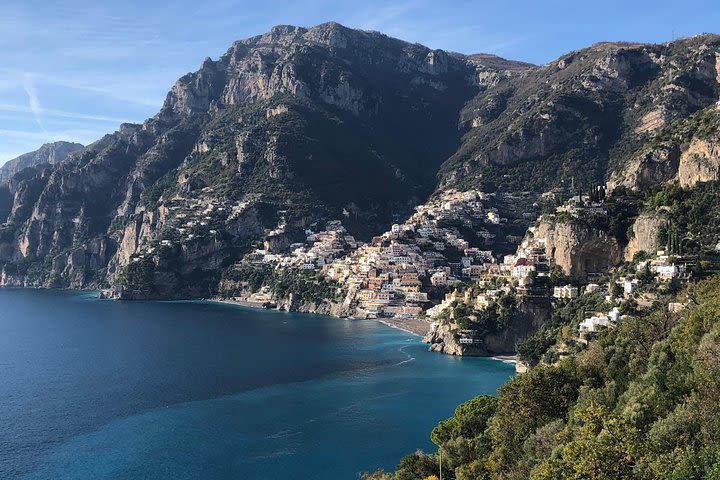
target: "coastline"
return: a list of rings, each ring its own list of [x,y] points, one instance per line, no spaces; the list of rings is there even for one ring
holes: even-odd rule
[[[422,338],[430,331],[430,323],[417,317],[409,317],[407,318],[380,318],[374,319],[385,325]]]
[[[367,320],[374,320],[387,326],[422,338],[430,331],[430,323],[423,319],[416,317],[398,318],[400,317],[393,317],[391,318],[376,318]],[[217,298],[210,298],[208,301],[251,308],[263,309],[263,305],[258,302]],[[340,317],[332,316],[335,318],[342,318]],[[356,318],[349,317],[351,320]]]
[[[418,317],[391,317],[389,318],[377,318],[371,319],[391,328],[396,329],[423,339],[430,330],[430,322]],[[262,303],[257,302],[253,302],[238,300],[212,298],[207,301],[246,307],[263,309]],[[493,360],[512,365],[518,365],[517,355],[511,354],[505,355],[495,355],[484,357]],[[337,316],[329,315],[334,318],[342,318]],[[349,317],[352,320],[357,318]]]
[[[491,358],[491,359],[505,363],[512,364],[517,364],[518,360],[517,359],[517,355],[496,355],[489,358]]]

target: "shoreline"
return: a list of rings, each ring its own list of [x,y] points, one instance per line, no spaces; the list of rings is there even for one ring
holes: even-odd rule
[[[383,318],[365,319],[379,322],[384,325],[413,335],[422,338],[430,331],[430,323],[425,320],[415,317],[399,318],[401,317],[392,317],[390,318]],[[257,309],[265,309],[261,303],[240,300],[216,298],[210,298],[206,301]],[[347,318],[351,320],[361,320],[361,318],[347,317],[339,317],[332,315],[327,315],[334,318]],[[274,308],[269,308],[266,310],[278,310]],[[309,312],[298,312],[301,313],[311,313]]]
[[[417,317],[399,318],[394,317],[392,318],[385,318],[369,319],[371,320],[375,320],[387,326],[422,338],[426,336],[430,329],[430,323]]]
[[[512,364],[517,364],[518,360],[517,359],[517,355],[495,355],[489,358],[491,358],[491,359],[505,363]]]
[[[364,319],[349,317],[340,317],[327,315],[337,319],[346,318],[350,320],[372,320],[394,329],[410,334],[421,339],[426,336],[430,329],[430,322],[418,317],[409,317],[403,318],[399,317]],[[258,302],[251,302],[239,300],[235,300],[211,298],[206,300],[208,301],[257,309],[266,309]],[[484,356],[480,358],[485,358],[511,365],[518,365],[517,355],[513,354],[500,355]],[[273,308],[267,310],[277,310]]]
[[[386,326],[412,335],[422,339],[430,330],[431,323],[418,317],[391,317],[385,318],[364,319],[367,320],[373,320]],[[186,301],[204,301],[255,309],[283,311],[272,308],[265,308],[262,303],[234,299],[214,298],[206,298],[204,299],[183,299]],[[21,289],[48,290],[70,291],[96,295],[96,298],[101,299],[101,289],[56,288],[51,288],[35,286],[16,286],[9,285],[1,287],[10,289],[15,288]],[[517,355],[502,355],[484,356],[487,358],[509,364],[518,365]],[[360,320],[360,318],[350,317],[338,317],[333,315],[323,314],[335,318],[346,318],[350,320]],[[151,301],[163,301],[161,300],[148,300]],[[313,313],[311,312],[298,312],[301,313]]]

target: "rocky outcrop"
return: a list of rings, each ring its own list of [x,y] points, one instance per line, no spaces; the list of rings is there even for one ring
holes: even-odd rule
[[[714,181],[720,179],[720,144],[704,140],[694,139],[681,154],[678,169],[677,177],[681,186],[686,187],[690,187],[700,182]]]
[[[629,159],[627,163],[612,174],[608,185],[611,190],[620,185],[635,190],[641,191],[669,182],[676,182],[685,187],[691,187],[701,182],[715,181],[720,179],[720,135],[718,134],[720,126],[720,104],[715,104],[696,113],[689,117],[672,122],[659,131]]]
[[[628,164],[624,166],[621,172],[614,175],[610,180],[608,186],[611,192],[618,184],[634,190],[646,190],[656,185],[673,181],[677,176],[681,153],[679,145],[669,145],[645,152],[632,158]]]
[[[623,261],[622,250],[618,240],[604,232],[586,227],[577,222],[566,220],[560,220],[550,217],[545,217],[539,223],[535,233],[536,237],[545,238],[546,255],[567,274],[578,279],[585,279],[590,273],[601,273]]]
[[[0,182],[5,181],[22,170],[29,167],[33,167],[44,164],[56,164],[62,162],[71,154],[85,148],[82,144],[70,142],[59,141],[52,143],[44,144],[37,150],[22,155],[16,158],[9,160],[0,167]]]
[[[566,55],[541,67],[528,69],[482,91],[461,110],[461,122],[468,130],[459,149],[442,167],[440,174],[442,185],[480,185],[483,190],[498,188],[508,190],[566,188],[572,183],[585,189],[594,183],[605,182],[618,165],[627,161],[626,155],[635,151],[640,143],[672,121],[714,104],[720,95],[720,83],[717,76],[720,36],[705,35],[659,45],[616,43],[601,43]],[[646,184],[659,178],[671,179],[677,171],[678,152],[671,149],[645,158],[636,158],[633,166],[624,170],[630,183]]]
[[[667,225],[667,220],[659,216],[653,215],[640,215],[635,221],[632,226],[629,242],[624,251],[624,257],[625,261],[632,261],[635,255],[640,252],[651,254],[655,252],[662,246],[658,244],[658,237],[661,230]]]
[[[527,298],[521,302],[504,330],[479,337],[475,337],[471,334],[463,333],[464,337],[473,341],[465,343],[460,341],[461,336],[455,325],[446,321],[433,324],[430,331],[422,340],[428,344],[431,351],[460,356],[487,356],[509,354],[515,354],[515,343],[535,333],[550,316],[550,304],[543,300],[535,300]]]
[[[350,313],[349,309],[343,303],[337,302],[327,301],[316,303],[301,300],[298,295],[291,293],[284,299],[277,303],[276,309],[291,312],[302,312],[307,313],[329,315],[339,317],[347,317]]]

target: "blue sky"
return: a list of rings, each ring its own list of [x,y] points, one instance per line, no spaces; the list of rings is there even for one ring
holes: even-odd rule
[[[116,129],[122,121],[140,122],[156,113],[172,83],[184,73],[196,70],[206,56],[217,58],[236,40],[259,34],[278,24],[310,26],[331,20],[353,27],[374,30],[428,46],[466,53],[486,52],[542,65],[564,53],[604,40],[659,42],[705,32],[720,33],[720,1],[607,1],[507,0],[503,1],[381,0],[350,1],[308,0],[283,1],[267,0],[178,0],[70,1],[0,0],[0,163],[49,141],[64,139],[87,144]]]

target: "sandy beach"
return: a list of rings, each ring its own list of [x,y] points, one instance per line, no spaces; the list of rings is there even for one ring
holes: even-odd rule
[[[407,318],[379,318],[378,321],[388,326],[422,337],[426,335],[430,328],[430,322],[417,317],[409,317]]]
[[[426,320],[416,317],[409,317],[405,318],[383,318],[373,319],[388,326],[394,328],[422,337],[426,335],[430,328],[430,323]],[[263,308],[261,303],[244,301],[233,299],[210,298],[209,301],[234,305],[253,308]]]

